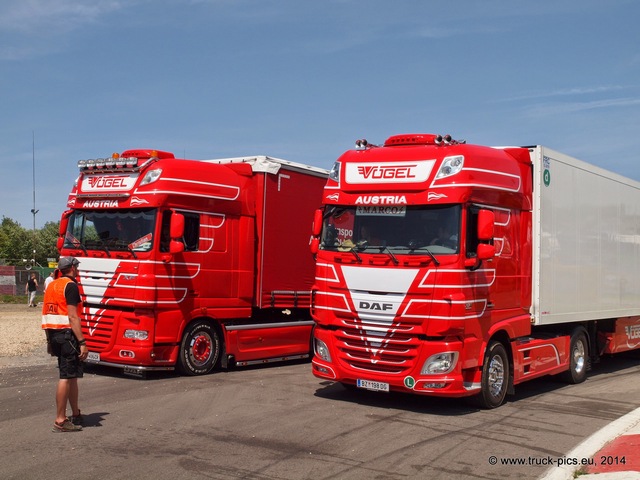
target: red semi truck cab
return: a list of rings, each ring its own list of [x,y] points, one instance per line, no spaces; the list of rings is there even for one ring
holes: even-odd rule
[[[171,153],[154,150],[129,150],[105,159],[79,161],[80,174],[68,199],[68,210],[62,216],[58,245],[61,255],[73,255],[80,260],[79,285],[83,302],[81,317],[83,332],[89,348],[89,362],[124,368],[126,373],[139,374],[148,370],[170,370],[176,368],[189,375],[206,374],[218,365],[262,363],[309,356],[312,321],[309,311],[309,294],[313,279],[313,263],[308,251],[308,228],[298,219],[311,218],[320,201],[326,170],[264,156],[201,161],[177,159]]]
[[[615,337],[615,317],[627,317],[626,329],[640,328],[638,300],[614,310],[596,331],[595,320],[610,314],[603,309],[576,318],[571,296],[545,291],[547,264],[551,262],[554,276],[577,271],[572,255],[551,261],[558,232],[539,227],[561,221],[572,212],[548,214],[540,208],[539,196],[569,188],[559,179],[564,163],[553,163],[540,147],[496,148],[469,144],[429,133],[390,136],[381,147],[362,140],[338,159],[330,173],[323,197],[324,207],[315,213],[311,250],[316,255],[316,276],[312,294],[312,314],[316,322],[313,373],[318,377],[370,390],[410,392],[427,395],[457,397],[473,396],[482,407],[498,407],[514,385],[529,379],[564,372],[575,382],[583,381],[591,352],[603,350],[597,343],[603,334]],[[637,182],[629,199],[632,206],[639,193]],[[638,275],[631,270],[625,282]],[[562,249],[576,249],[564,241]],[[554,182],[545,185],[550,174]]]

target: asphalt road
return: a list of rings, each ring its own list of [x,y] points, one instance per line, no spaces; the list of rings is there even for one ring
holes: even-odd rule
[[[259,479],[454,479],[537,478],[546,472],[549,460],[555,462],[594,432],[640,405],[640,355],[603,359],[584,384],[569,386],[553,379],[540,379],[518,387],[517,394],[498,410],[476,410],[461,400],[355,391],[313,378],[309,362],[220,372],[204,377],[182,377],[165,374],[142,380],[125,377],[112,370],[96,369],[80,381],[81,405],[88,424],[82,432],[61,434],[50,432],[55,413],[54,398],[57,370],[49,358],[45,365],[23,365],[0,368],[0,477],[4,479]]]

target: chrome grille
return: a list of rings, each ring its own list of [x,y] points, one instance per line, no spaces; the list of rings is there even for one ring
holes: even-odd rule
[[[412,368],[418,355],[418,350],[420,343],[417,337],[406,333],[407,331],[414,330],[412,326],[393,325],[388,327],[374,326],[369,325],[358,328],[341,328],[336,333],[336,343],[341,361],[353,369],[366,371],[400,375],[407,374]]]

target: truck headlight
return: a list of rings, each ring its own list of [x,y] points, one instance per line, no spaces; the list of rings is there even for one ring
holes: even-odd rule
[[[156,181],[160,178],[162,171],[162,169],[155,169],[147,172],[140,183],[140,186],[142,186],[150,184]]]
[[[331,356],[329,350],[327,346],[322,340],[314,339],[314,350],[316,355],[324,361],[331,362]]]
[[[136,340],[147,340],[149,337],[149,332],[144,330],[140,330],[128,329],[124,331],[124,338]]]
[[[340,178],[340,162],[335,162],[331,169],[329,173],[329,179],[330,179],[336,182],[339,182]]]
[[[436,176],[436,179],[444,178],[453,175],[457,174],[463,167],[464,163],[464,156],[458,155],[444,158],[442,163]]]
[[[421,370],[421,375],[443,374],[447,374],[453,370],[457,362],[458,352],[444,352],[432,355],[425,361]]]

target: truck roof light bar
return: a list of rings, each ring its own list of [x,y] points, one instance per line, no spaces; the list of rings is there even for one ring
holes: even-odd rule
[[[454,140],[451,135],[447,134],[446,135],[422,134],[402,134],[400,135],[395,135],[388,138],[385,142],[384,146],[406,146],[429,145],[434,145],[438,146],[449,145],[465,144],[466,140]]]
[[[138,157],[121,157],[117,154],[113,154],[111,157],[85,160],[78,160],[77,165],[80,171],[92,171],[96,170],[107,171],[111,171],[127,169],[134,169],[141,166]]]
[[[113,153],[110,157],[104,158],[100,158],[93,160],[80,160],[77,165],[80,171],[95,170],[108,171],[139,170],[143,168],[148,164],[156,161],[160,159],[175,158],[173,153],[156,150],[146,150],[127,150],[121,154],[117,153]]]

